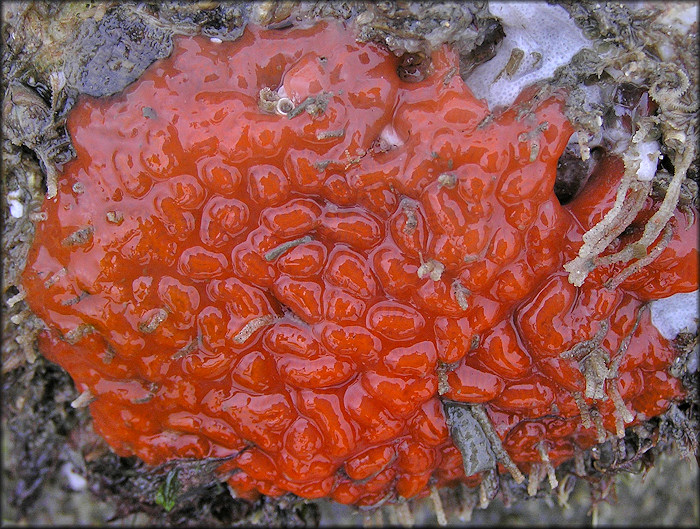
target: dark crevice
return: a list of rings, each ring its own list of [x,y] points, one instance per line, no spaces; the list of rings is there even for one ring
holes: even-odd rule
[[[589,159],[585,161],[581,160],[578,149],[571,145],[568,145],[558,162],[555,182],[554,185],[554,192],[561,205],[565,205],[571,202],[580,192],[584,187],[588,180],[597,162],[602,158],[603,152],[603,148],[595,148],[591,150]]]
[[[488,20],[488,26],[483,30],[485,34],[483,42],[467,53],[460,55],[460,73],[462,78],[466,78],[477,66],[493,58],[496,54],[496,49],[505,36],[501,23],[497,20]]]
[[[400,61],[397,67],[397,74],[402,81],[413,83],[420,82],[427,78],[431,70],[431,61],[429,56],[420,52],[415,53],[405,53],[400,57]]]
[[[660,167],[666,171],[671,175],[675,175],[675,168],[669,156],[662,156],[660,160]]]

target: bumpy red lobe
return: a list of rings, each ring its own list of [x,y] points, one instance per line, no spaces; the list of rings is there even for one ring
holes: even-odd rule
[[[650,325],[643,301],[697,288],[696,224],[677,214],[673,239],[659,259],[611,293],[601,286],[613,270],[599,271],[581,289],[569,285],[561,267],[576,254],[583,232],[610,207],[623,166],[613,157],[602,164],[581,196],[563,208],[553,193],[557,161],[573,130],[555,97],[520,115],[529,98],[525,93],[512,108],[490,121],[486,103],[475,99],[458,76],[458,56],[446,46],[433,54],[431,75],[416,84],[399,80],[396,57],[372,44],[357,44],[351,31],[323,22],[312,28],[268,31],[250,27],[236,43],[214,43],[202,38],[178,38],[171,58],[156,63],[124,93],[105,99],[81,98],[67,121],[78,156],[65,167],[57,198],[43,204],[48,220],[39,224],[24,276],[30,306],[50,326],[39,344],[47,356],[67,368],[81,391],[90,391],[95,427],[121,456],[136,454],[151,465],[175,458],[232,457],[221,469],[240,496],[295,494],[309,498],[329,496],[340,502],[369,505],[387,497],[424,495],[429,484],[478,483],[478,476],[464,477],[460,454],[451,441],[438,392],[440,364],[447,365],[448,399],[484,404],[511,458],[524,472],[540,457],[537,447],[544,440],[555,465],[596,441],[596,427],[584,427],[573,394],[585,395],[584,358],[561,354],[593,338],[617,366],[617,375],[606,382],[606,393],[614,383],[636,421],[661,412],[680,392],[679,384],[665,372],[673,357],[669,344]],[[259,91],[266,86],[284,93],[295,105],[315,103],[293,117],[263,113],[258,106]],[[603,428],[615,433],[616,410],[611,402],[580,397],[603,418]]]

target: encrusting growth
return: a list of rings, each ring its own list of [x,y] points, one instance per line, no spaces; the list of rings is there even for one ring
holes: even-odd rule
[[[555,467],[608,436],[662,412],[681,394],[680,383],[666,372],[676,353],[649,322],[648,300],[697,289],[696,220],[668,209],[676,190],[674,181],[661,203],[648,195],[648,183],[635,181],[618,156],[604,155],[582,191],[563,207],[553,192],[557,163],[573,131],[562,110],[565,92],[533,104],[529,90],[510,109],[493,116],[456,73],[459,55],[446,45],[433,53],[427,78],[403,81],[396,72],[400,59],[376,45],[357,43],[351,30],[326,21],[313,27],[271,31],[250,26],[235,43],[178,37],[171,57],[157,62],[122,93],[103,100],[81,96],[66,123],[78,156],[66,165],[54,199],[46,200],[23,278],[27,302],[49,329],[40,335],[40,350],[69,371],[82,395],[73,404],[90,406],[95,428],[120,456],[137,455],[151,465],[178,458],[230,458],[217,469],[239,497],[295,495],[361,505],[395,504],[397,520],[411,518],[405,499],[430,495],[438,506],[440,487],[464,483],[473,491],[465,496],[464,516],[494,496],[500,474],[509,473],[534,495],[544,477],[556,488]],[[478,425],[482,434],[449,435],[455,421]],[[475,440],[486,444],[484,452],[468,452]],[[645,267],[624,268],[630,256]],[[457,409],[449,427],[445,409]]]

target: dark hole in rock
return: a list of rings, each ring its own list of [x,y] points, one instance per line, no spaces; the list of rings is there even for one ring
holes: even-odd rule
[[[662,156],[659,165],[671,175],[675,175],[675,169],[670,157],[666,156]]]
[[[603,149],[598,147],[591,150],[589,159],[585,161],[581,160],[580,154],[576,142],[568,145],[558,162],[556,177],[554,185],[554,192],[561,205],[566,205],[574,199],[585,185],[589,178],[595,165],[601,158],[603,153]]]
[[[431,62],[430,57],[420,52],[416,53],[404,53],[401,57],[400,62],[397,68],[397,74],[402,81],[409,82],[419,82],[425,79],[429,75]]]

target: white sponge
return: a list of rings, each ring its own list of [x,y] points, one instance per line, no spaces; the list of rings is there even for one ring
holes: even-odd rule
[[[568,14],[562,7],[549,5],[543,2],[489,2],[489,11],[500,19],[505,35],[492,59],[478,66],[466,79],[466,83],[477,98],[485,98],[492,110],[499,106],[509,106],[525,87],[537,81],[551,77],[557,68],[568,63],[577,52],[590,43]],[[522,51],[522,59],[518,62],[517,57],[520,53],[517,49]]]
[[[665,298],[651,302],[651,319],[652,323],[666,339],[672,340],[681,332],[696,332],[698,323],[698,296],[699,292],[697,290],[690,293],[681,293]]]

